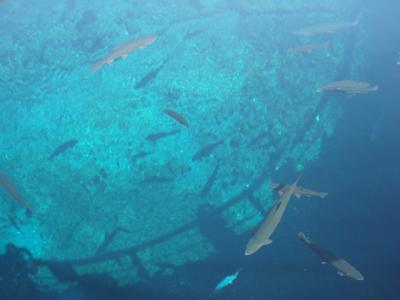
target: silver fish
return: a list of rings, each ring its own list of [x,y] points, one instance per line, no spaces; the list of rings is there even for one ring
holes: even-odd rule
[[[346,276],[356,280],[364,280],[364,276],[353,266],[349,263],[343,259],[338,257],[333,253],[320,247],[313,242],[308,238],[307,238],[303,232],[298,232],[298,238],[303,242],[315,253],[322,259],[322,263],[329,263],[337,270],[337,274],[341,276]]]
[[[302,196],[310,197],[311,196],[315,196],[319,197],[323,199],[324,198],[329,194],[325,192],[318,192],[299,186],[297,186],[295,191],[294,194],[297,198],[300,198]],[[271,183],[269,186],[269,188],[273,190],[278,192],[280,196],[282,194],[284,189],[287,188],[287,185],[279,183]]]
[[[246,245],[245,255],[251,255],[258,251],[262,246],[268,245],[273,242],[270,238],[273,233],[280,222],[283,215],[285,211],[291,196],[295,193],[297,186],[298,181],[301,179],[302,175],[300,175],[295,182],[291,184],[286,186],[282,191],[281,197],[274,205],[269,213],[256,232]]]
[[[310,53],[314,50],[328,47],[328,42],[324,42],[326,43],[314,44],[308,44],[290,48],[287,50],[292,53]]]
[[[357,26],[358,25],[358,21],[354,21],[350,22],[346,21],[341,21],[343,22],[336,22],[322,23],[309,26],[305,27],[293,32],[295,35],[308,36],[312,36],[325,33],[333,33],[337,31],[338,30]]]
[[[368,83],[364,82],[349,80],[344,80],[340,81],[335,81],[327,84],[317,89],[316,92],[321,93],[319,92],[326,91],[335,91],[342,92],[350,94],[365,93],[367,93],[371,91],[376,91],[380,88],[379,87],[378,85],[372,86]]]
[[[126,42],[118,46],[102,59],[97,62],[90,68],[92,72],[96,72],[99,69],[106,64],[111,65],[115,60],[121,58],[123,59],[127,58],[128,54],[133,51],[144,48],[150,45],[155,41],[157,37],[153,35],[148,35],[150,36],[146,36]]]
[[[237,278],[240,273],[241,269],[238,269],[236,272],[225,277],[217,284],[214,290],[214,292],[217,292],[222,289],[233,283]]]

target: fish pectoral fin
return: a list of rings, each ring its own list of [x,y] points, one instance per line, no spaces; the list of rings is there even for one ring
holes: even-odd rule
[[[265,246],[268,245],[272,243],[272,240],[270,239],[269,239],[265,240],[265,242],[261,245]]]
[[[123,58],[121,59],[126,59],[128,56],[128,54],[125,54],[121,56]]]
[[[337,272],[338,275],[343,277],[344,276],[346,275],[342,272],[340,271]]]
[[[283,191],[279,190],[281,191],[278,191],[279,196],[282,196],[283,195]]]
[[[322,262],[320,263],[324,265],[328,263],[326,261],[322,261]]]
[[[299,199],[301,196],[301,194],[299,193],[295,193],[295,197]]]

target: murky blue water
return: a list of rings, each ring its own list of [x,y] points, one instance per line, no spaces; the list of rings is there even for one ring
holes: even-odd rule
[[[0,0],[0,299],[360,299],[398,299],[399,287],[398,187],[400,182],[398,128],[399,121],[400,41],[397,18],[400,11],[399,3],[367,1],[273,1],[251,0],[96,1],[92,3],[71,0],[31,2]],[[272,191],[270,183],[290,184],[301,174],[299,186],[329,195],[324,198],[293,195],[268,245],[263,246],[251,255],[245,255],[246,246],[266,218],[283,207],[278,200],[289,190]],[[346,260],[362,274],[364,281],[354,280],[350,272],[340,277],[333,265],[335,257]],[[300,230],[318,246],[329,251],[324,265],[317,254],[327,255],[296,238]]]

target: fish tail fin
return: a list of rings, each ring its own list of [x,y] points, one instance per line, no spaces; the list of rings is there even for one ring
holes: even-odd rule
[[[377,85],[374,86],[370,88],[372,89],[369,90],[373,91],[377,91],[379,88],[379,86]]]
[[[298,235],[297,235],[300,240],[308,244],[312,243],[311,242],[309,238],[307,238],[303,232],[299,232]]]
[[[356,19],[352,22],[352,26],[358,26],[362,18],[362,14],[359,14]]]
[[[99,61],[91,66],[90,67],[90,71],[94,73],[103,66],[104,62],[102,61],[103,60]]]
[[[297,184],[303,176],[304,174],[304,172],[302,172],[298,177],[294,183],[293,184],[295,187]]]
[[[319,197],[323,199],[329,194],[325,192],[321,192],[320,194],[319,192]]]

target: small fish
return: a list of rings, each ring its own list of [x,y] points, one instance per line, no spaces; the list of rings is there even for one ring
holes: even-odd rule
[[[146,36],[126,42],[118,46],[111,51],[108,55],[91,66],[90,71],[95,72],[103,66],[107,64],[110,65],[116,60],[120,58],[124,59],[127,58],[129,53],[139,49],[142,49],[154,43],[157,37],[154,35]]]
[[[62,144],[56,148],[53,152],[48,158],[50,160],[66,151],[66,150],[75,146],[78,142],[78,140],[74,139],[72,139]]]
[[[314,50],[322,48],[327,48],[329,44],[326,41],[325,43],[317,44],[308,44],[295,47],[289,49],[288,51],[292,53],[310,53]]]
[[[158,74],[164,66],[165,65],[167,60],[164,60],[164,61],[161,65],[147,73],[142,79],[137,82],[134,86],[135,89],[140,89],[145,87],[146,86],[156,78]]]
[[[4,173],[0,171],[0,187],[4,187],[2,188],[13,198],[23,206],[26,208],[26,214],[29,218],[32,214],[32,208],[27,202],[18,192],[10,180]]]
[[[317,245],[308,238],[307,238],[303,232],[298,232],[298,238],[303,242],[315,253],[320,257],[323,263],[329,263],[337,270],[337,274],[341,276],[346,276],[356,280],[364,280],[364,276],[353,266],[349,263],[343,259],[338,257],[332,252],[322,248]]]
[[[236,272],[225,277],[217,284],[214,290],[214,293],[219,291],[230,285],[236,280],[239,275],[241,271],[241,269],[238,269]]]
[[[131,159],[132,163],[134,163],[140,158],[142,158],[150,154],[149,152],[144,151],[140,151],[140,152],[134,155],[133,155]]]
[[[217,164],[208,179],[201,192],[201,196],[204,197],[209,193],[217,177],[219,169],[219,164]]]
[[[180,132],[180,130],[171,130],[173,131],[164,132],[160,132],[148,135],[146,138],[146,140],[147,140],[154,143],[158,141],[158,140],[169,136],[174,135]]]
[[[326,85],[319,88],[315,91],[318,93],[325,91],[333,91],[342,92],[350,94],[367,93],[371,91],[376,91],[380,88],[376,85],[377,86],[372,86],[369,84],[370,83],[351,80],[344,80],[340,81],[337,81],[331,82]]]
[[[333,33],[337,31],[338,30],[357,26],[359,22],[355,21],[351,22],[344,21],[342,22],[336,22],[324,23],[308,26],[294,32],[292,32],[296,35],[307,36],[312,36],[320,34],[329,33]]]
[[[184,37],[185,41],[186,39],[190,39],[204,32],[207,29],[202,28],[204,29],[199,29],[190,31],[185,34]]]
[[[187,127],[189,127],[189,124],[187,120],[180,114],[170,109],[164,109],[163,112],[174,119],[181,124]]]
[[[107,179],[108,177],[108,175],[105,169],[104,168],[100,168],[99,172],[100,176],[104,179]]]
[[[208,156],[213,152],[215,148],[223,143],[223,141],[222,140],[217,142],[209,144],[202,148],[192,156],[192,161],[196,161],[201,159],[204,157]]]

